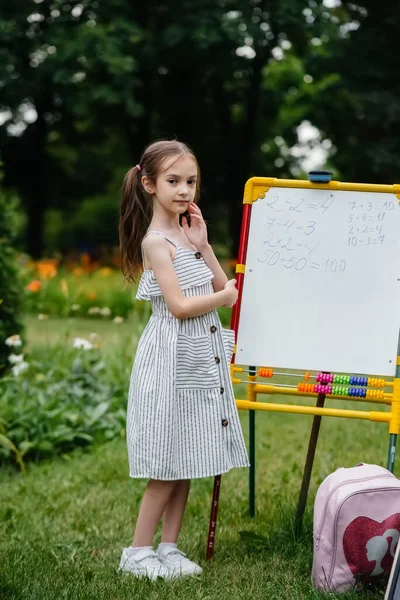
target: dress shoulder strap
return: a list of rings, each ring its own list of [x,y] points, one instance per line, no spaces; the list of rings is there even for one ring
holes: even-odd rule
[[[151,230],[146,233],[142,241],[143,242],[146,237],[150,234],[155,234],[159,235],[163,237],[168,241],[173,244],[177,249],[178,245],[178,244],[164,233],[164,232],[153,230]]]
[[[178,244],[170,238],[163,232],[154,230],[152,230],[147,232],[143,238],[141,246],[142,263],[144,268],[144,257],[143,242],[146,237],[150,234],[156,234],[161,236],[174,245],[176,249],[178,248]]]

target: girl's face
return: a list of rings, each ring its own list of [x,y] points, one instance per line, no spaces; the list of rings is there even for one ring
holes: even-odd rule
[[[145,185],[145,189],[153,195],[153,205],[155,210],[157,204],[169,212],[178,215],[184,213],[187,209],[189,204],[194,200],[196,192],[197,168],[195,161],[188,155],[184,154],[177,159],[176,157],[168,157],[161,163],[155,186]]]

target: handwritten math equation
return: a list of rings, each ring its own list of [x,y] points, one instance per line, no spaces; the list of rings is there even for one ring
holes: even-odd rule
[[[367,246],[384,244],[386,236],[385,229],[385,224],[391,211],[396,207],[392,200],[385,201],[381,206],[373,206],[372,202],[362,201],[352,201],[348,201],[348,233],[347,246],[354,247],[361,245]]]
[[[364,199],[349,200],[342,214],[345,221],[345,248],[344,237],[337,236],[337,251],[330,252],[331,256],[322,256],[321,240],[323,242],[323,221],[326,229],[326,220],[337,218],[337,212],[331,215],[334,197],[332,192],[328,191],[324,195],[318,196],[294,198],[283,193],[266,197],[267,214],[264,218],[262,247],[257,255],[257,261],[270,267],[280,267],[284,269],[297,271],[310,270],[330,273],[345,272],[347,264],[346,259],[353,253],[351,249],[384,244],[386,239],[385,225],[389,221],[391,211],[395,210],[395,202],[389,199],[383,203],[376,204]]]
[[[321,241],[321,233],[319,223],[324,214],[329,212],[333,202],[333,195],[330,191],[323,198],[310,200],[304,197],[294,199],[280,195],[271,196],[267,201],[268,213],[264,222],[265,234],[262,248],[257,257],[257,261],[271,267],[280,266],[284,269],[298,271],[309,270],[333,273],[346,271],[346,262],[344,258],[335,256],[320,258],[318,251]]]

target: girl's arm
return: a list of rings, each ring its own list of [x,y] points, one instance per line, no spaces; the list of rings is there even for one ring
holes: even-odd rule
[[[188,207],[191,219],[191,227],[188,226],[186,218],[182,218],[182,226],[188,239],[201,253],[207,265],[213,273],[214,277],[212,282],[215,292],[218,292],[223,289],[228,280],[226,275],[218,261],[207,239],[207,228],[199,208],[196,204],[192,203]]]
[[[224,289],[213,294],[193,297],[185,297],[182,292],[177,276],[173,267],[169,244],[165,239],[158,236],[148,236],[144,242],[143,246],[169,310],[175,318],[182,319],[202,315],[224,305],[233,306],[237,299],[237,291],[234,285],[234,280],[228,283]]]

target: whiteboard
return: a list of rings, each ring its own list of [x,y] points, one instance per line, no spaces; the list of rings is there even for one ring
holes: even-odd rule
[[[400,319],[400,208],[395,194],[318,189],[280,188],[272,188],[252,205],[237,343],[236,360],[237,364],[338,372],[394,376],[395,372]]]

